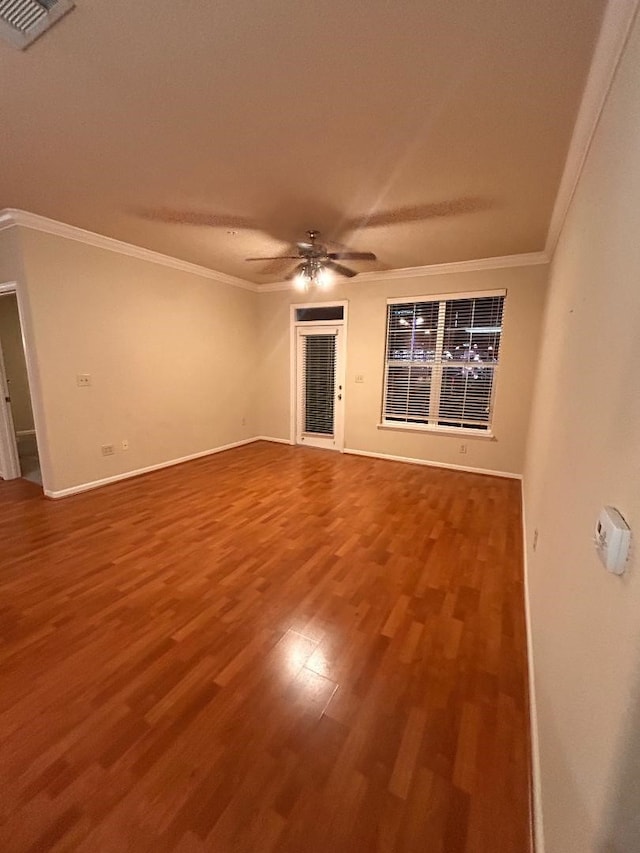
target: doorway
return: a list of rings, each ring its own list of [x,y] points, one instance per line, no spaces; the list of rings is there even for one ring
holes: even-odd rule
[[[42,480],[29,382],[25,354],[21,321],[15,290],[0,292],[0,478],[7,480],[22,477],[42,486]]]
[[[346,303],[333,303],[321,304],[315,303],[311,306],[292,306],[292,316],[294,337],[294,384],[292,388],[292,406],[295,424],[295,444],[341,451],[344,447],[345,357]]]

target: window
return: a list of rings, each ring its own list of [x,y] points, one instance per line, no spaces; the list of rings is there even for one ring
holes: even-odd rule
[[[296,322],[334,321],[344,320],[344,305],[323,305],[318,306],[296,308],[295,313]]]
[[[428,429],[462,429],[488,432],[491,427],[493,400],[499,362],[504,300],[504,292],[452,298],[439,297],[417,301],[390,301],[388,305],[383,422],[387,425],[409,424]]]

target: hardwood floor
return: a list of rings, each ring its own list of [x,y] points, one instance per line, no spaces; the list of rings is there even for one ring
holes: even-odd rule
[[[255,853],[524,853],[529,850],[529,750],[519,482],[291,447],[258,443],[60,501],[46,501],[36,486],[25,482],[0,483],[0,730],[0,850],[5,851],[251,851]]]

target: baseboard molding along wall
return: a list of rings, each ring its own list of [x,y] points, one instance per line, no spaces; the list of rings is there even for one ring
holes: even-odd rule
[[[541,779],[538,726],[537,705],[535,683],[534,659],[529,588],[529,577],[527,548],[528,534],[527,530],[524,495],[524,490],[521,497],[522,514],[524,595],[526,631],[529,696],[529,705],[531,744],[532,804],[532,828],[533,840],[532,849],[537,853],[544,853],[544,842]]]
[[[113,483],[177,465],[200,458],[212,455],[257,441],[257,436],[235,442],[175,459],[131,471],[125,472],[102,479],[74,486],[59,491],[44,490],[45,495],[49,498],[56,499],[62,498],[101,487]]]
[[[369,457],[373,458],[432,467],[442,468],[464,472],[482,474],[499,477],[522,480],[522,474],[510,472],[505,472],[473,467],[407,457],[385,454],[357,449],[345,448],[342,453],[353,455]],[[289,445],[295,445],[295,442],[288,439],[265,436],[259,436],[254,440],[259,440]]]
[[[470,473],[482,474],[492,476],[522,480],[522,475],[517,473],[497,471],[487,469],[413,458],[345,448],[343,452],[346,454],[362,456],[398,462],[446,469]]]
[[[288,445],[295,444],[289,439],[267,436],[256,436],[243,440],[142,468],[118,474],[98,480],[76,485],[62,490],[43,490],[47,498],[58,499],[94,489],[117,482],[218,453],[258,441],[263,441]],[[510,472],[503,472],[426,460],[345,448],[343,453],[348,454],[419,465],[514,479],[522,479],[522,475]]]

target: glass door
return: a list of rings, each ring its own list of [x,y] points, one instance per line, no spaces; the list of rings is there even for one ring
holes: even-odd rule
[[[296,368],[297,389],[296,394],[296,444],[339,450],[343,449],[344,420],[343,411],[344,386],[343,349],[343,326],[326,326],[313,324],[313,327],[297,327]]]

